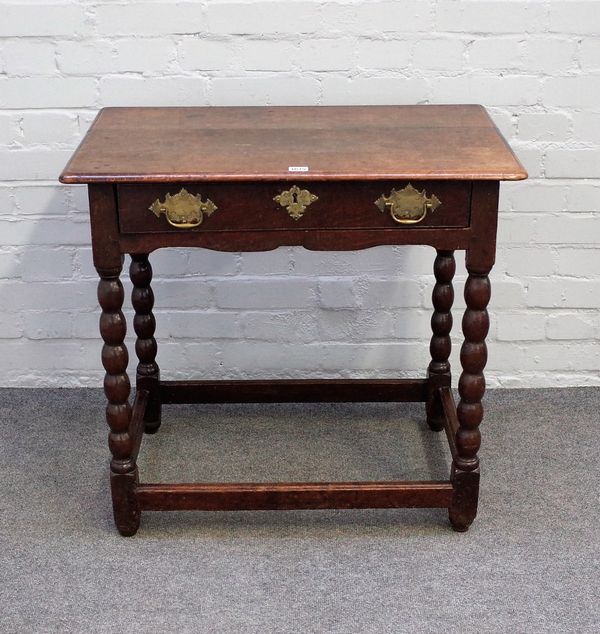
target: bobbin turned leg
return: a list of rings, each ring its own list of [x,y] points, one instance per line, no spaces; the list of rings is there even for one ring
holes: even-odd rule
[[[448,251],[438,250],[434,265],[434,273],[436,280],[432,295],[432,301],[434,310],[431,320],[431,328],[433,333],[430,344],[431,361],[428,368],[428,394],[426,406],[427,423],[432,430],[439,431],[444,428],[444,414],[438,388],[451,386],[451,370],[449,360],[451,349],[451,341],[450,334],[453,322],[451,311],[454,298],[454,292],[452,282],[455,271],[454,251]]]
[[[480,477],[478,452],[481,440],[479,425],[483,417],[483,407],[481,402],[485,391],[485,380],[483,372],[487,359],[487,350],[485,340],[489,327],[487,308],[491,293],[491,289],[488,275],[491,265],[485,269],[474,269],[467,264],[468,275],[464,293],[466,304],[462,325],[464,336],[460,357],[463,370],[459,382],[460,401],[457,408],[459,427],[456,436],[456,446],[457,454],[453,462],[451,475],[454,487],[454,499],[448,515],[453,528],[458,531],[466,531],[476,516]]]
[[[124,292],[119,276],[121,269],[106,270],[96,267],[101,278],[98,287],[98,298],[102,311],[100,322],[100,332],[103,339],[102,360],[106,373],[104,383],[104,389],[108,402],[106,410],[106,418],[110,428],[109,445],[112,455],[110,466],[114,519],[120,534],[127,536],[132,535],[138,530],[140,515],[136,495],[136,489],[138,482],[138,471],[133,453],[134,449],[134,441],[130,433],[131,409],[129,401],[130,387],[129,378],[127,374],[128,354],[124,341],[126,332],[126,321],[121,309],[123,304]]]
[[[150,285],[152,278],[152,269],[148,259],[148,254],[133,254],[130,268],[130,278],[134,286],[132,292],[132,303],[135,313],[133,324],[137,337],[135,348],[139,362],[137,367],[136,380],[136,386],[137,390],[143,389],[148,391],[148,400],[144,420],[144,429],[146,433],[155,433],[161,425],[161,404],[159,391],[160,381],[159,367],[156,362],[157,344],[154,335],[156,324],[152,310],[154,303],[153,292]]]

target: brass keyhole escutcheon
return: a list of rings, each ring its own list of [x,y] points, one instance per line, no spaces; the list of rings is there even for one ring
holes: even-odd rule
[[[279,203],[281,206],[286,208],[289,215],[295,220],[297,220],[301,218],[305,212],[307,207],[319,198],[306,189],[301,189],[295,185],[288,190],[286,190],[275,196],[273,200]]]
[[[425,190],[419,191],[409,183],[406,187],[399,191],[392,189],[389,196],[382,195],[375,201],[375,205],[384,213],[389,210],[391,216],[394,221],[400,224],[416,224],[422,221],[426,216],[428,212],[432,213],[443,203],[433,194],[429,198]]]
[[[177,194],[173,195],[167,193],[163,203],[158,199],[153,202],[149,208],[158,218],[162,214],[164,214],[169,224],[174,227],[180,229],[185,229],[197,227],[203,222],[205,216],[209,216],[217,210],[217,206],[209,199],[204,202],[199,194],[195,195],[190,194],[186,189],[182,188]]]

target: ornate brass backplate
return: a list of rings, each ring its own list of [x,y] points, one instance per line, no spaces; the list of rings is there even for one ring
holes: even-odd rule
[[[318,197],[310,192],[306,189],[301,189],[295,185],[288,190],[286,190],[274,197],[274,200],[287,209],[288,214],[295,220],[300,219],[306,210],[306,207],[318,200]]]
[[[173,195],[167,193],[163,203],[159,199],[155,200],[149,208],[157,217],[164,213],[168,222],[174,227],[182,229],[197,227],[202,223],[205,215],[210,216],[213,212],[217,210],[217,206],[208,198],[204,203],[199,194],[195,195],[190,194],[186,189],[182,188],[177,194]]]
[[[415,224],[422,221],[429,212],[433,212],[441,205],[441,201],[433,194],[428,198],[425,189],[420,192],[409,183],[406,187],[399,191],[392,189],[389,196],[383,195],[375,201],[375,205],[383,212],[389,209],[392,219],[401,224]]]

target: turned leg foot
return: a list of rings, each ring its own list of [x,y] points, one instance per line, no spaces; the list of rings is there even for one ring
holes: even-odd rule
[[[439,388],[451,386],[451,372],[449,360],[451,349],[451,341],[452,317],[451,310],[454,298],[454,292],[452,282],[455,271],[454,252],[438,250],[434,265],[434,273],[436,280],[432,295],[432,301],[434,309],[431,321],[432,335],[430,345],[431,361],[428,368],[428,395],[426,405],[427,424],[433,431],[441,431],[444,427],[444,415],[441,401],[439,397]]]
[[[456,531],[465,531],[470,526],[477,513],[480,474],[478,452],[481,442],[479,427],[483,417],[483,407],[481,402],[485,391],[485,380],[483,372],[487,359],[487,350],[485,340],[489,327],[487,308],[491,293],[488,275],[491,266],[474,270],[467,263],[468,277],[465,286],[466,309],[463,319],[464,340],[460,357],[463,370],[459,382],[460,401],[457,407],[457,415],[459,426],[456,435],[456,446],[457,452],[453,462],[451,478],[454,486],[454,498],[449,512],[450,522]]]
[[[130,388],[129,378],[127,374],[128,354],[124,341],[126,332],[126,321],[121,310],[125,293],[119,278],[120,268],[116,270],[99,270],[101,278],[98,287],[98,297],[102,312],[100,320],[100,332],[104,342],[102,353],[102,360],[106,373],[104,383],[104,390],[108,403],[106,409],[106,419],[110,429],[109,436],[109,446],[112,456],[110,467],[114,520],[121,535],[132,535],[138,530],[140,515],[136,495],[138,476],[137,466],[133,456],[134,442],[130,433],[131,407],[129,402]]]
[[[152,270],[147,254],[136,254],[131,256],[130,278],[133,284],[132,297],[132,304],[135,311],[134,322],[134,327],[137,337],[135,349],[139,361],[136,374],[136,388],[147,390],[149,395],[144,420],[144,431],[149,434],[156,433],[161,425],[160,376],[159,368],[156,362],[157,344],[154,336],[156,325],[153,313],[154,297],[152,289],[150,285],[152,280]]]

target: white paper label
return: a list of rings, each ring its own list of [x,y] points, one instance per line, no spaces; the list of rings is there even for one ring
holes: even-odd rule
[[[289,166],[288,168],[288,172],[307,172],[309,171],[309,167],[307,166]]]

